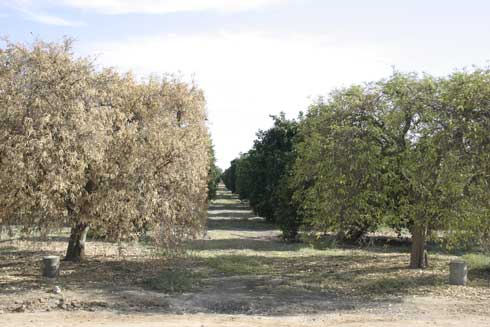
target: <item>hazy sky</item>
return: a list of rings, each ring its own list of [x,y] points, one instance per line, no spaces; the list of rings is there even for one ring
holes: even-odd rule
[[[0,0],[0,35],[8,37],[12,41],[30,42],[37,38],[53,41],[61,40],[64,35],[76,38],[75,51],[81,55],[97,55],[99,66],[114,66],[122,71],[131,70],[142,77],[151,73],[178,73],[185,79],[194,79],[206,93],[210,126],[220,167],[226,168],[230,160],[251,147],[256,131],[271,126],[269,115],[285,111],[290,118],[307,109],[313,98],[327,94],[335,88],[386,77],[394,70],[426,72],[439,75],[473,65],[488,66],[490,58],[490,1],[413,0],[409,1],[379,0],[302,0],[36,0]]]

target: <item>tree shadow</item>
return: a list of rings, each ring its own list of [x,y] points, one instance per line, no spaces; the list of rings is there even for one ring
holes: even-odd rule
[[[287,243],[276,240],[266,240],[258,238],[233,238],[229,239],[220,239],[208,240],[204,242],[199,241],[195,241],[190,244],[191,249],[198,250],[242,250],[265,251],[297,251],[303,248],[307,247],[307,245],[300,243]]]
[[[235,210],[231,211],[225,211],[219,210],[221,211],[212,211],[208,212],[208,218],[212,219],[213,218],[225,218],[229,219],[230,218],[259,218],[250,211],[239,211]]]
[[[401,302],[402,296],[409,294],[421,294],[446,282],[446,271],[431,268],[421,271],[408,269],[408,252],[404,244],[395,244],[390,240],[375,239],[366,246],[339,244],[339,249],[326,249],[322,251],[301,251],[310,244],[281,242],[271,233],[265,233],[269,239],[257,236],[189,242],[196,255],[172,263],[160,257],[138,256],[115,257],[95,256],[81,263],[61,262],[61,275],[53,280],[40,277],[41,257],[49,251],[22,250],[16,247],[0,247],[0,259],[2,271],[8,279],[0,280],[0,294],[22,299],[34,292],[45,292],[44,296],[59,299],[56,308],[60,310],[109,310],[124,314],[143,312],[151,314],[172,313],[205,313],[238,314],[271,316],[278,315],[302,315],[309,312],[348,312],[361,309],[382,309],[389,305]],[[244,203],[225,204],[212,203],[207,227],[211,231],[277,231],[276,227],[253,215]],[[70,303],[61,303],[63,296],[48,293],[55,284],[75,294]],[[191,286],[182,293],[169,291],[172,287],[172,277],[185,284],[191,282]],[[470,270],[470,278],[477,277],[484,281],[490,281],[490,273],[486,270]],[[447,264],[446,259],[433,258],[436,267]],[[235,195],[220,194],[220,198],[231,200],[236,199]],[[186,275],[193,276],[191,281],[184,280]],[[181,277],[180,271],[192,272]],[[231,253],[235,250],[246,250],[238,253]],[[68,238],[60,238],[64,243]]]
[[[393,297],[422,293],[446,282],[446,275],[429,269],[423,272],[407,269],[408,254],[382,255],[371,252],[344,254],[326,251],[310,255],[294,252],[306,246],[302,244],[291,244],[255,239],[207,240],[205,249],[216,250],[248,249],[258,251],[290,251],[292,255],[284,254],[265,255],[243,254],[229,254],[207,257],[193,257],[170,265],[160,258],[153,258],[132,256],[123,259],[93,257],[82,263],[61,262],[61,276],[54,280],[40,277],[40,251],[16,251],[11,248],[0,253],[0,260],[10,263],[8,267],[14,270],[15,280],[0,282],[0,294],[22,298],[34,290],[45,289],[49,291],[55,285],[68,290],[94,295],[89,298],[72,298],[68,309],[65,304],[60,309],[67,310],[114,310],[122,314],[138,312],[153,313],[220,313],[262,315],[266,316],[303,314],[309,310],[313,312],[347,312],[366,308],[378,309],[401,300]],[[192,287],[183,293],[163,292],[156,284],[154,289],[146,285],[148,278],[157,278],[163,272],[176,267],[200,274],[198,279],[192,281]],[[477,273],[488,281],[490,277],[486,271]],[[441,265],[444,259],[436,259]]]
[[[244,211],[251,212],[250,208],[247,204],[231,203],[221,203],[219,204],[210,204],[208,208],[208,211],[226,210],[239,211]]]
[[[273,231],[278,229],[274,225],[267,223],[261,218],[253,219],[241,219],[209,219],[207,223],[208,230],[225,230],[258,231]]]
[[[36,242],[40,243],[41,242],[68,242],[69,236],[64,236],[58,235],[56,236],[18,236],[4,239],[0,240],[0,244],[3,243],[11,243],[17,241],[21,241]]]
[[[248,294],[249,302],[258,304],[265,308],[272,303],[275,303],[274,307],[283,305],[292,308],[285,314],[296,314],[308,308],[323,311],[346,311],[363,308],[371,308],[386,304],[392,304],[398,301],[394,296],[402,296],[421,293],[428,288],[432,288],[444,282],[444,278],[434,272],[429,271],[423,274],[410,270],[396,262],[401,258],[392,258],[386,266],[386,259],[367,256],[352,256],[348,255],[320,256],[315,255],[290,258],[286,257],[272,257],[248,255],[225,255],[218,257],[204,258],[202,264],[213,268],[214,273],[222,280],[229,278],[241,279],[248,287],[233,294],[223,294],[223,299],[241,298],[243,294]],[[285,312],[271,312],[268,308],[258,314],[273,315]]]
[[[471,264],[468,268],[468,280],[472,282],[470,283],[474,286],[485,287],[489,287],[490,289],[490,266],[473,268],[472,269]]]

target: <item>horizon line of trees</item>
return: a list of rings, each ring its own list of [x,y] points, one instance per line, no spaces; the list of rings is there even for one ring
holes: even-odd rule
[[[316,233],[334,232],[342,240],[357,241],[370,232],[374,232],[381,226],[388,226],[399,232],[404,228],[410,232],[412,242],[410,268],[425,268],[428,262],[425,250],[427,240],[432,237],[450,247],[489,246],[490,234],[490,70],[476,68],[470,71],[457,71],[445,77],[438,78],[428,75],[395,73],[387,79],[362,85],[355,85],[334,91],[327,97],[318,98],[297,120],[286,119],[284,114],[273,118],[274,126],[265,131],[259,131],[252,149],[233,161],[222,177],[227,188],[249,202],[255,213],[278,225],[286,240],[296,240],[301,229]]]

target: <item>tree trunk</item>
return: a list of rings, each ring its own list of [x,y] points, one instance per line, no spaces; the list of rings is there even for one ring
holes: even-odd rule
[[[64,260],[67,261],[82,261],[85,257],[85,246],[86,238],[89,228],[87,224],[80,223],[71,229],[71,233],[70,237],[67,251]]]
[[[412,232],[412,240],[410,262],[410,269],[423,269],[428,266],[428,262],[427,253],[425,249],[427,232],[427,226],[419,225],[414,225]]]

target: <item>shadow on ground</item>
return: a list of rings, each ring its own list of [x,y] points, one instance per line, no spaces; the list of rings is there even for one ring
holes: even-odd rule
[[[331,248],[320,243],[316,248],[306,244],[281,242],[275,227],[258,218],[239,200],[221,187],[218,192],[219,198],[210,205],[208,225],[210,238],[189,243],[192,255],[170,262],[160,257],[96,255],[81,263],[61,262],[61,276],[54,280],[40,277],[40,258],[45,254],[53,254],[53,248],[38,250],[4,243],[0,247],[0,310],[8,311],[77,310],[110,310],[122,313],[142,312],[153,313],[207,313],[269,315],[299,315],[307,313],[342,312],[363,309],[383,311],[393,304],[401,303],[406,295],[425,294],[446,287],[448,257],[439,256],[431,257],[431,267],[426,270],[407,270],[408,252],[406,247],[380,243],[360,250],[358,246]],[[474,287],[488,287],[489,271],[469,271]],[[63,288],[63,295],[50,292],[55,284]]]

